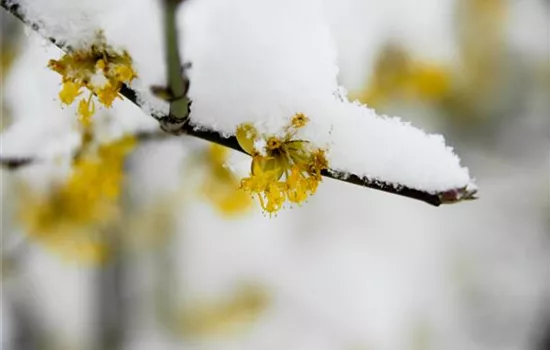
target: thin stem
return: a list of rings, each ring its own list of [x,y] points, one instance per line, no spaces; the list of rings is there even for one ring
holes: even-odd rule
[[[174,0],[164,0],[164,21],[165,49],[167,69],[167,77],[168,87],[173,99],[170,105],[170,115],[179,120],[187,120],[190,112],[190,101],[187,96],[189,85],[189,80],[183,67],[180,57],[177,22],[176,17],[179,6],[184,1]]]
[[[30,165],[36,164],[42,162],[47,161],[46,159],[42,159],[39,157],[4,157],[0,156],[0,167],[11,171],[15,171]],[[165,140],[174,137],[173,135],[160,131],[156,131],[152,132],[148,131],[139,132],[133,136],[140,142],[143,142]],[[82,149],[85,148],[84,142],[75,153],[72,159],[76,159],[80,156]]]
[[[0,166],[9,170],[15,170],[25,166],[28,165],[32,164],[36,159],[37,158],[27,157],[1,157],[0,155]]]

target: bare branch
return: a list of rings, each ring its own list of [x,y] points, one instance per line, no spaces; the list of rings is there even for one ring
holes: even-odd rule
[[[0,156],[0,167],[9,170],[15,171],[30,165],[36,164],[47,160],[36,157],[6,157]],[[172,135],[161,131],[149,132],[144,131],[136,133],[134,136],[137,140],[142,142],[163,140],[174,137]],[[78,157],[79,151],[77,151],[72,157]]]
[[[170,93],[170,105],[169,116],[165,116],[160,119],[161,128],[166,131],[177,135],[185,132],[183,126],[188,123],[191,103],[187,95],[190,83],[182,64],[180,56],[176,15],[179,7],[183,1],[181,0],[163,0],[164,14],[165,59],[167,68],[167,79],[168,85],[166,90]]]
[[[435,206],[442,204],[452,203],[464,200],[475,199],[476,191],[468,188],[459,188],[437,193],[430,193],[423,191],[382,181],[360,176],[353,174],[329,170],[321,172],[324,176],[338,180],[389,193],[422,201]],[[171,103],[171,113],[167,115],[152,116],[165,125],[167,121],[173,124],[180,123],[179,127],[171,129],[164,127],[164,131],[169,131],[177,135],[184,134],[219,144],[226,147],[245,153],[240,147],[234,136],[226,137],[215,130],[195,126],[190,122],[181,122],[185,113],[177,114],[173,114],[175,106]],[[4,0],[0,0],[2,7],[14,15],[34,30],[40,32],[40,25],[32,22],[26,19],[19,6],[12,1]],[[127,86],[125,84],[120,91],[122,95],[135,104],[139,106],[136,92]],[[66,52],[71,52],[71,47],[60,41],[55,38],[47,38],[54,44]],[[183,75],[181,71],[181,64],[179,64],[179,73],[180,79],[174,79],[174,84],[185,83],[185,78],[181,78]],[[171,0],[163,0],[169,3],[173,3],[175,17],[175,10],[181,1]],[[169,75],[173,76],[169,66]],[[188,101],[187,98],[181,101]],[[176,87],[171,85],[172,88]]]
[[[35,161],[35,158],[9,158],[1,157],[0,155],[0,164],[2,168],[5,168],[9,170],[15,170],[27,165],[29,165]]]

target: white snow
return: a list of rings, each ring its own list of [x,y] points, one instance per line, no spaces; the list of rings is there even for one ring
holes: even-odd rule
[[[430,192],[435,192],[471,186],[468,170],[462,167],[458,158],[439,135],[429,135],[399,119],[379,116],[371,109],[357,105],[339,96],[337,56],[323,2],[314,0],[237,0],[229,2],[220,0],[203,0],[187,2],[179,13],[181,50],[184,61],[193,62],[188,73],[191,81],[190,96],[193,101],[191,118],[196,127],[214,129],[227,136],[233,135],[238,125],[247,122],[255,123],[263,132],[276,134],[281,131],[290,116],[298,112],[305,113],[312,121],[303,132],[314,145],[328,148],[329,165],[332,169]],[[84,6],[65,1],[24,0],[23,4],[29,7],[28,16],[46,25],[43,32],[77,46],[84,45],[90,36],[81,34],[103,29],[111,45],[128,50],[134,60],[139,77],[132,86],[138,91],[148,113],[166,113],[167,104],[149,94],[149,86],[165,84],[160,2],[153,0],[128,0],[110,4],[106,2],[88,3]]]
[[[104,87],[108,82],[108,80],[102,72],[98,71],[93,75],[91,76],[90,81],[91,84],[98,87]]]
[[[147,255],[154,254],[167,258],[166,252],[153,247],[128,260],[128,327],[126,349],[297,349],[401,349],[413,347],[410,340],[418,323],[426,328],[431,349],[482,350],[528,349],[538,337],[539,317],[543,315],[548,293],[548,175],[547,158],[533,150],[526,159],[512,161],[476,146],[463,150],[483,185],[484,199],[470,204],[437,209],[375,191],[363,191],[336,181],[326,181],[306,205],[267,220],[257,209],[248,217],[230,221],[220,218],[215,211],[193,195],[197,185],[182,177],[183,160],[207,144],[184,137],[167,142],[142,144],[130,166],[131,205],[146,204],[155,208],[138,216],[170,227],[169,217],[178,218],[171,230],[154,226],[149,235],[172,234],[173,272]],[[259,5],[248,10],[240,0],[232,2],[243,14],[232,24],[233,8],[208,0],[189,0],[189,12],[195,6],[194,28],[189,22],[182,35],[196,38],[195,46],[204,45],[202,55],[212,61],[202,66],[193,60],[193,94],[199,99],[199,85],[215,82],[211,95],[202,96],[204,108],[211,102],[212,116],[194,112],[194,120],[206,125],[208,118],[229,130],[242,118],[256,121],[269,131],[284,124],[297,105],[313,120],[302,134],[315,139],[319,146],[329,147],[332,167],[397,181],[409,180],[419,186],[434,188],[470,181],[440,137],[429,137],[395,119],[375,117],[371,110],[322,96],[332,93],[335,72],[326,75],[304,74],[299,68],[287,77],[288,62],[274,62],[285,58],[288,36],[276,42],[277,32],[257,50],[271,50],[263,57],[253,51],[268,24],[290,25],[282,18],[255,20]],[[78,145],[74,108],[61,109],[58,99],[59,75],[45,68],[48,59],[60,57],[58,49],[44,48],[34,35],[18,57],[2,92],[16,122],[2,137],[2,155],[65,154]],[[199,344],[182,342],[160,325],[154,313],[157,294],[153,294],[159,278],[167,275],[176,297],[221,298],[239,282],[256,281],[273,293],[273,301],[247,333]],[[48,332],[67,341],[72,348],[92,348],[97,297],[89,291],[98,276],[87,271],[63,266],[36,245],[25,267],[30,299]],[[136,59],[142,89],[165,82],[161,49],[157,1],[134,0],[109,3],[106,17],[94,17],[114,44],[126,47]],[[116,101],[112,110],[102,111],[97,126],[106,139],[141,128],[158,128],[157,123],[127,101]],[[96,13],[97,2],[34,0],[37,16],[59,16],[56,22],[63,26],[79,11]],[[230,61],[223,65],[226,54],[217,50],[224,36],[236,40],[239,23],[256,25],[245,35]],[[212,14],[217,5],[219,30],[190,32]],[[248,173],[251,159],[235,152],[229,160],[230,167]],[[317,58],[310,47],[306,69],[319,70],[327,61],[321,52]],[[32,166],[28,184],[49,180],[52,174]],[[150,112],[167,106],[144,93]],[[2,299],[2,324],[9,326],[9,300]],[[5,194],[17,195],[5,184],[11,173],[1,173]],[[285,85],[282,81],[302,82],[307,91]],[[269,98],[269,86],[289,89]],[[248,106],[259,115],[239,116]],[[278,72],[261,71],[260,64],[267,64]],[[155,210],[164,204],[168,220]],[[140,233],[128,226],[125,238]],[[395,21],[405,21],[408,14],[403,10]],[[160,202],[167,194],[180,199]],[[251,92],[240,101],[238,91]],[[52,11],[65,4],[67,12]],[[537,145],[528,137],[525,147]],[[58,33],[71,35],[58,26]],[[14,201],[4,200],[4,209]],[[258,70],[264,78],[255,80]]]

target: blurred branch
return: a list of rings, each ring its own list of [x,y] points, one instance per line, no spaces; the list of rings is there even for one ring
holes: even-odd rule
[[[432,193],[395,184],[360,176],[353,174],[330,170],[322,171],[323,176],[377,190],[422,201],[435,206],[448,203],[452,203],[468,199],[475,199],[475,192],[467,188],[458,188],[436,193]],[[164,130],[177,135],[184,134],[222,145],[244,153],[237,141],[235,136],[226,137],[217,131],[196,126],[187,121],[182,113],[177,115],[169,113],[169,115],[151,115],[161,123]],[[40,34],[41,28],[39,24],[26,19],[18,4],[11,0],[0,0],[1,6]],[[139,107],[137,96],[135,91],[124,85],[120,91],[122,95]],[[66,52],[72,52],[71,47],[56,39],[49,36],[48,40]],[[169,15],[166,8],[166,15],[175,16],[175,10],[182,1],[170,0],[164,0],[167,4],[171,4],[174,13]],[[180,80],[186,84],[181,72],[182,66],[178,65],[180,79],[172,79],[176,82]],[[171,112],[176,107],[171,103]],[[173,53],[174,48],[170,48],[169,52]],[[181,96],[174,96],[176,100]],[[176,40],[173,36],[170,41]]]
[[[0,167],[9,170],[18,170],[26,166],[36,164],[47,160],[36,157],[4,157],[0,155]],[[162,132],[156,131],[152,132],[146,131],[138,132],[135,136],[138,141],[153,141],[164,140],[172,137],[173,135]],[[80,152],[78,150],[73,157],[77,157]]]
[[[44,335],[38,318],[35,311],[19,296],[12,295],[7,301],[11,303],[12,317],[12,321],[14,324],[14,333],[11,339],[10,346],[7,347],[16,350],[36,350],[43,349],[46,340]]]
[[[109,228],[113,231],[107,233],[112,258],[105,264],[98,267],[96,276],[97,280],[97,317],[96,321],[97,341],[98,349],[109,349],[114,350],[124,348],[124,344],[126,336],[127,322],[127,307],[126,278],[128,275],[125,268],[125,254],[122,250],[121,236],[119,232],[121,228],[117,226]]]
[[[16,157],[8,158],[0,156],[0,163],[1,167],[10,170],[15,170],[25,166],[31,164],[37,160],[36,158],[14,158]]]
[[[2,297],[7,309],[7,317],[12,325],[12,331],[7,334],[2,334],[2,338],[0,348],[7,348],[15,350],[36,350],[43,349],[47,339],[44,328],[33,304],[29,297],[29,284],[23,270],[24,260],[29,247],[28,240],[24,237],[18,237],[17,241],[6,242],[2,241],[1,264],[1,280],[3,293]]]

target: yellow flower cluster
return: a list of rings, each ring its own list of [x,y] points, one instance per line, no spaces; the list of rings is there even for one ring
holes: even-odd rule
[[[286,200],[292,203],[301,203],[316,192],[318,185],[322,180],[321,171],[328,168],[328,164],[324,150],[312,146],[307,140],[294,139],[299,128],[303,128],[309,120],[303,113],[295,114],[286,128],[283,137],[260,135],[256,128],[249,124],[243,124],[238,127],[236,134],[237,139],[241,148],[253,157],[251,167],[251,175],[241,181],[241,188],[258,195],[262,209],[271,214],[280,210]]]
[[[95,105],[92,98],[95,94],[99,102],[106,107],[110,108],[113,102],[119,96],[119,92],[124,83],[129,83],[137,76],[132,65],[132,59],[126,51],[119,53],[107,44],[104,36],[99,33],[95,43],[90,48],[77,50],[64,55],[60,60],[49,60],[48,67],[63,76],[62,89],[59,94],[60,101],[66,105],[72,104],[81,93],[81,88],[87,88],[90,92],[88,97],[80,100],[78,107],[79,118],[84,126],[90,126],[91,118],[95,111]]]
[[[238,180],[232,172],[224,165],[229,155],[229,149],[212,143],[209,149],[206,158],[208,169],[202,188],[202,192],[219,211],[225,215],[233,215],[241,213],[250,208],[251,200],[245,191],[238,187]]]
[[[55,188],[46,196],[41,196],[31,193],[23,193],[23,198],[19,213],[20,219],[27,232],[32,238],[61,255],[72,260],[95,262],[99,262],[105,258],[108,252],[108,247],[103,236],[102,230],[117,217],[117,202],[123,177],[123,165],[126,155],[133,149],[136,142],[135,137],[126,137],[112,143],[100,146],[95,152],[83,155],[74,161],[72,173],[65,183]]]

